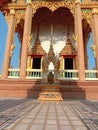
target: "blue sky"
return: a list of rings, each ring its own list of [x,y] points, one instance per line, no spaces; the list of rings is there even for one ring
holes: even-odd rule
[[[4,16],[0,13],[0,74],[2,71],[3,58],[4,56],[5,46],[7,34],[8,27],[5,20]],[[13,52],[13,55],[11,61],[11,66],[14,68],[18,68],[18,64],[19,52],[20,45],[17,37],[17,34],[15,34],[14,42],[16,47]]]
[[[4,54],[5,46],[7,33],[7,29],[8,29],[4,16],[0,13],[0,74],[2,71],[3,58]],[[15,50],[14,48],[12,59],[11,62],[11,66],[14,68],[18,68],[18,65],[19,51],[20,46],[19,48],[20,45],[17,37],[17,34],[15,34],[14,42],[16,46]],[[90,46],[92,42],[92,36],[91,36],[88,43],[88,68],[91,69],[95,67],[95,60],[94,59],[92,49],[91,51]]]

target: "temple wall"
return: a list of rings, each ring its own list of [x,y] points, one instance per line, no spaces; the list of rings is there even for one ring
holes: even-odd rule
[[[12,97],[23,98],[30,97],[35,98],[37,99],[41,90],[40,82],[42,81],[38,80],[24,80],[26,81],[20,80],[0,80],[0,97]],[[62,95],[63,99],[71,98],[76,99],[74,98],[80,99],[97,100],[98,100],[98,81],[86,81],[82,82],[76,81],[67,81],[64,80],[60,81],[60,91]]]

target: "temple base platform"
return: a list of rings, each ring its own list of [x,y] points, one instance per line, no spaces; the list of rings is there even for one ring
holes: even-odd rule
[[[28,80],[9,79],[4,80],[0,79],[0,97],[7,98],[29,98],[38,99],[41,92],[43,92],[42,89],[42,80],[38,79]],[[78,81],[72,81],[64,80],[60,80],[60,82],[58,86],[59,86],[59,91],[63,100],[70,99],[80,99],[93,100],[97,100],[98,102],[98,80],[80,81],[82,82]]]
[[[62,101],[63,100],[62,95],[59,91],[60,85],[52,84],[44,84],[41,86],[42,90],[41,92],[40,92],[38,100],[43,101]]]

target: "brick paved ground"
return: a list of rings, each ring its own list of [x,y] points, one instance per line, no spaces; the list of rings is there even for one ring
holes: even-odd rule
[[[96,101],[77,100],[65,100],[61,102],[40,102],[36,100],[30,99],[0,99],[0,130],[98,130],[98,101],[94,102]]]

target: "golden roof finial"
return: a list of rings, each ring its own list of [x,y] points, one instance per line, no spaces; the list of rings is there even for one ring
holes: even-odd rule
[[[52,40],[53,30],[53,24],[51,24],[51,29],[50,40],[50,46],[52,44]]]

